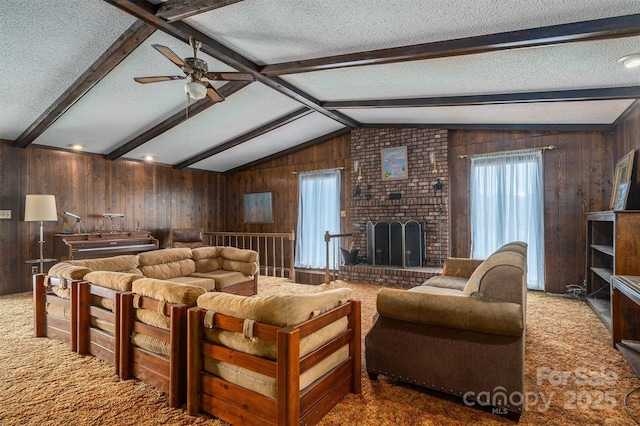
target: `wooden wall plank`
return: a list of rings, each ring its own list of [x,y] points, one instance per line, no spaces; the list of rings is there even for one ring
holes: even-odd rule
[[[601,177],[588,166],[582,165],[587,156],[606,157],[605,142],[611,137],[609,132],[565,132],[485,131],[462,130],[450,132],[449,143],[450,155],[471,154],[556,145],[558,149],[544,152],[544,192],[546,291],[564,294],[567,284],[583,283],[584,277],[585,218],[583,204],[583,191],[592,192],[594,187],[601,186]],[[470,197],[469,188],[463,183],[469,179],[469,161],[451,159],[450,174],[457,184],[451,184],[451,195],[452,251],[454,256],[468,256],[470,252]],[[610,187],[604,190],[610,194]],[[606,207],[600,203],[599,209]]]
[[[211,187],[224,188],[226,179],[222,174],[195,170],[176,171],[171,167],[124,160],[110,161],[96,155],[53,150],[34,146],[23,149],[0,143],[0,180],[3,184],[0,194],[0,209],[11,209],[13,219],[0,221],[0,251],[2,255],[0,266],[0,295],[31,291],[30,269],[25,260],[39,257],[38,241],[39,224],[23,222],[25,194],[55,194],[59,221],[45,223],[44,257],[54,257],[54,234],[62,231],[77,230],[74,219],[64,215],[64,210],[82,216],[87,232],[106,230],[102,213],[125,213],[122,229],[133,230],[138,226],[159,236],[163,245],[168,243],[169,228],[198,226],[208,229],[211,223],[225,223],[219,208],[218,194],[212,194]],[[179,207],[173,213],[169,207],[172,203]]]
[[[342,175],[342,209],[348,210],[351,197],[351,166],[350,135],[346,134],[329,140],[271,160],[253,167],[227,175],[226,196],[226,220],[224,228],[212,228],[216,231],[251,232],[287,232],[296,230],[298,210],[298,177],[292,173],[344,167]],[[272,192],[274,222],[269,224],[244,224],[244,193]],[[352,225],[348,213],[342,224],[343,232],[352,232]]]

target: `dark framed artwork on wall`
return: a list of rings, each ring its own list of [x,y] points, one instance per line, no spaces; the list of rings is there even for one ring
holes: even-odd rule
[[[393,180],[408,179],[407,149],[405,145],[404,147],[384,148],[381,151],[382,175],[382,180]]]
[[[244,194],[244,223],[273,223],[272,192],[263,192],[261,193],[250,193]]]

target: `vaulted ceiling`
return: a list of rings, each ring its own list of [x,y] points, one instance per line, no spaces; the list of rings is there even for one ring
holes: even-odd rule
[[[79,143],[85,152],[100,154],[113,161],[121,158],[139,160],[149,155],[156,161],[180,169],[188,167],[220,172],[233,171],[357,128],[370,126],[507,129],[609,130],[640,98],[640,68],[626,69],[616,61],[623,56],[640,52],[640,2],[636,0],[448,0],[46,0],[36,1],[4,0],[0,17],[0,141],[24,148],[33,145],[66,150]],[[214,86],[225,99],[214,103],[209,97],[188,103],[182,79],[140,85],[133,77],[184,75],[180,69],[152,46],[164,45],[181,58],[194,56],[188,38],[193,37],[203,43],[198,56],[207,62],[210,71],[250,73],[251,81],[215,81]]]

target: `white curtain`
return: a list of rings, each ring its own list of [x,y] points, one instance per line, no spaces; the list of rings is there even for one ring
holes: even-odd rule
[[[326,267],[326,248],[324,237],[326,231],[332,234],[340,233],[340,196],[341,178],[339,170],[328,170],[316,172],[304,173],[299,174],[299,210],[296,240],[295,267],[320,269]]]
[[[471,257],[484,259],[503,244],[513,241],[525,241],[528,245],[528,288],[544,290],[544,237],[542,184],[543,180],[542,151],[477,157],[471,159],[471,226],[472,234]]]

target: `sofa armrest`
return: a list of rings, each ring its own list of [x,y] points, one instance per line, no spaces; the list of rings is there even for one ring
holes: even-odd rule
[[[475,270],[483,261],[479,259],[459,258],[446,258],[443,269],[443,274],[441,275],[468,278],[472,275]]]
[[[523,307],[516,303],[502,301],[477,295],[468,296],[462,295],[436,294],[412,292],[402,290],[385,288],[379,291],[377,297],[377,310],[380,316],[405,321],[429,325],[473,331],[499,335],[521,336],[524,329]]]

